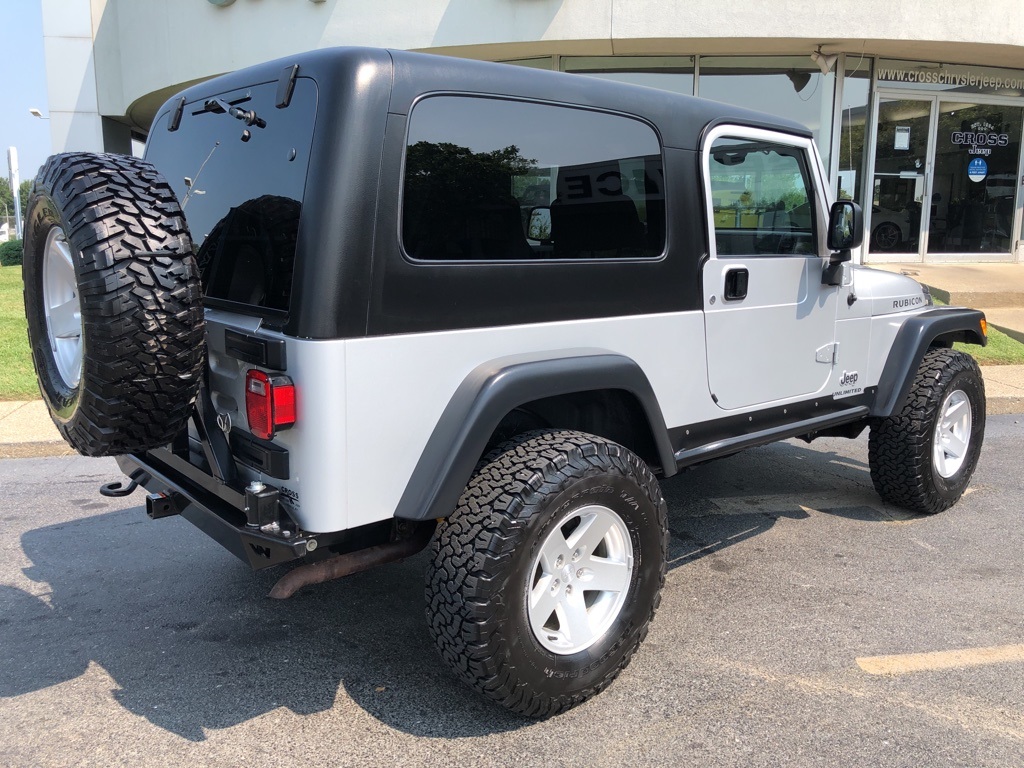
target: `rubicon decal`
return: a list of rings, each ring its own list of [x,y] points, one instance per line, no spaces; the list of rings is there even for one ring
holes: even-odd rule
[[[924,297],[923,296],[917,296],[901,298],[893,300],[892,308],[895,310],[915,307],[924,304]]]

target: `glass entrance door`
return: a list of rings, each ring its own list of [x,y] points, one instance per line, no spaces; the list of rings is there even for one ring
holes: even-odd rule
[[[926,243],[931,209],[924,202],[931,199],[930,180],[931,167],[930,158],[934,157],[933,122],[935,114],[935,99],[879,96],[876,109],[877,119],[868,249],[872,256],[895,256],[902,261],[920,260]]]
[[[986,254],[990,257],[1009,256],[1014,246],[1016,195],[1019,177],[1018,168],[1024,124],[1024,107],[973,103],[962,97],[957,101],[943,101],[939,103],[932,199],[932,215],[928,241],[928,254]]]
[[[1024,222],[1020,209],[1024,179],[1021,168],[1024,106],[1002,103],[994,97],[949,94],[928,96],[895,92],[880,92],[877,98],[868,246],[869,261],[921,261],[926,255],[940,262],[951,255],[961,260],[1012,261]]]

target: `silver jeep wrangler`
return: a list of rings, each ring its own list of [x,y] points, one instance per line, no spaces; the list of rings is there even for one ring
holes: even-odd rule
[[[65,439],[86,456],[115,455],[130,481],[100,489],[111,496],[145,487],[150,517],[182,515],[256,569],[290,563],[271,596],[408,556],[431,544],[426,580],[426,617],[443,659],[472,687],[515,712],[538,717],[560,712],[601,691],[624,668],[648,631],[665,577],[667,510],[657,479],[742,449],[796,436],[856,436],[869,427],[871,479],[884,500],[924,514],[942,511],[960,498],[977,463],[985,425],[984,383],[972,358],[951,348],[955,341],[985,344],[986,320],[977,310],[934,307],[926,289],[905,277],[853,266],[849,258],[862,239],[861,211],[853,202],[831,202],[828,181],[809,131],[798,125],[709,101],[577,76],[388,50],[319,50],[209,80],[169,99],[151,127],[145,159],[80,153],[53,156],[38,173],[28,207],[24,261],[27,317],[41,391]]]

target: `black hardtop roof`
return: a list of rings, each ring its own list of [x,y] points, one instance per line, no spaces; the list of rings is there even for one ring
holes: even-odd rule
[[[184,95],[187,103],[239,88],[278,80],[289,66],[299,64],[299,76],[316,79],[321,103],[335,92],[352,97],[371,85],[393,88],[388,111],[406,115],[418,97],[431,92],[465,93],[540,100],[627,113],[647,120],[658,129],[666,146],[688,149],[698,149],[703,131],[716,124],[729,123],[766,128],[807,137],[812,135],[805,126],[786,119],[701,98],[677,94],[653,88],[609,81],[599,78],[454,57],[379,48],[337,47],[297,54],[222,75],[189,88],[171,98],[160,111],[166,111]],[[352,91],[352,78],[360,78],[359,87]]]
[[[512,65],[402,51],[390,51],[395,63],[395,81],[392,99],[392,112],[424,93],[434,91],[453,91],[529,98],[621,112],[644,118],[656,126],[666,146],[695,150],[705,129],[716,124],[733,123],[768,128],[810,137],[812,133],[804,126],[792,121],[714,101],[643,86],[626,84],[589,76],[564,73]]]

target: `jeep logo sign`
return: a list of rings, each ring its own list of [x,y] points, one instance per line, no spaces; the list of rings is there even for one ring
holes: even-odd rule
[[[845,387],[855,385],[858,379],[858,372],[847,372],[844,370],[838,385]]]

